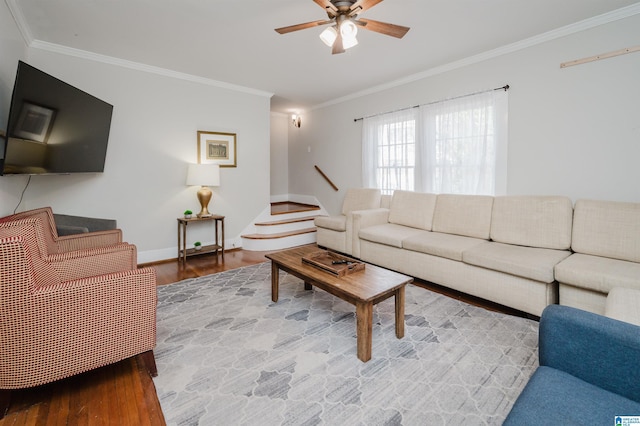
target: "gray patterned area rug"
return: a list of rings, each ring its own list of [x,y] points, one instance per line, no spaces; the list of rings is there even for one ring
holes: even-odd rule
[[[270,263],[259,264],[159,287],[157,361],[159,375],[154,381],[166,421],[172,425],[500,425],[537,365],[537,322],[526,319],[488,311],[412,285],[406,288],[405,337],[398,340],[395,335],[393,298],[374,307],[372,359],[365,364],[356,358],[355,307],[320,290],[305,291],[301,280],[281,272],[279,302],[271,302]]]

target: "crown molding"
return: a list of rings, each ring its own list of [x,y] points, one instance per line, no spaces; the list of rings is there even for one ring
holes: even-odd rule
[[[380,85],[316,105],[308,109],[313,110],[334,105],[416,81],[461,68],[547,42],[606,24],[635,15],[640,13],[640,2],[629,6],[587,19],[513,43],[437,67]]]
[[[163,68],[117,58],[52,43],[35,40],[31,43],[30,47],[56,53],[80,58],[88,60],[149,73],[196,83],[245,93],[258,96],[271,98],[273,93],[215,80],[175,71]]]
[[[21,9],[18,5],[16,0],[4,0],[24,40],[26,45],[30,46],[34,39],[28,26],[25,19]]]

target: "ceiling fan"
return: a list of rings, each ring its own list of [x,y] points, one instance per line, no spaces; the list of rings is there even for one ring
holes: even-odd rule
[[[320,20],[274,29],[280,34],[284,34],[318,26],[333,24],[319,35],[323,42],[332,48],[332,54],[344,53],[346,49],[354,46],[358,43],[356,37],[358,27],[394,37],[401,38],[409,31],[409,27],[402,26],[368,19],[357,19],[359,14],[378,4],[384,0],[312,0],[326,10],[329,20]]]

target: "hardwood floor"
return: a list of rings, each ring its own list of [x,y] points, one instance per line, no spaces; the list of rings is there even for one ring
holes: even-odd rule
[[[33,388],[11,392],[11,404],[7,414],[0,422],[0,426],[17,425],[116,425],[120,426],[133,425],[166,425],[160,406],[153,381],[143,366],[140,365],[135,357],[118,363],[53,383]],[[208,275],[214,273],[267,261],[264,256],[270,252],[254,252],[241,250],[227,251],[224,257],[206,254],[189,258],[187,265],[182,265],[176,260],[146,265],[156,268],[158,285],[166,285],[186,279]],[[517,311],[438,286],[424,281],[416,280],[414,284],[472,304],[513,315],[524,316],[521,312]]]

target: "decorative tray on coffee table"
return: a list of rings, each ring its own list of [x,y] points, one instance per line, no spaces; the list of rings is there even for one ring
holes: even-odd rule
[[[345,275],[365,269],[365,263],[349,257],[330,251],[318,251],[302,257],[302,262],[306,263],[330,273],[336,276],[341,277]]]

